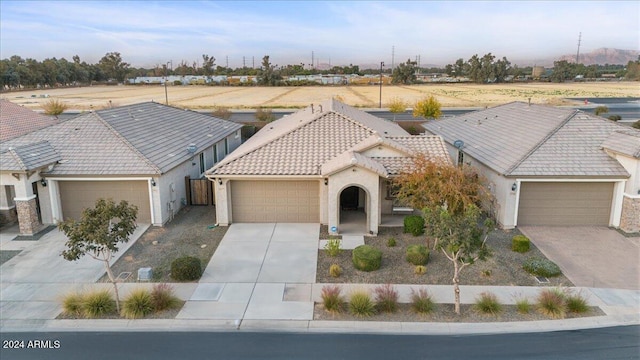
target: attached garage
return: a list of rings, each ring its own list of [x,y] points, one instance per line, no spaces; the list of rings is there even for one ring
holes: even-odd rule
[[[64,219],[73,218],[80,219],[83,209],[94,207],[96,200],[100,198],[110,198],[117,202],[124,200],[138,207],[138,223],[151,223],[151,217],[148,184],[148,181],[59,181],[59,187],[63,216]]]
[[[614,188],[614,182],[596,182],[592,183],[584,182],[559,183],[551,182],[522,182],[521,187],[518,214],[518,225],[555,225],[559,226],[588,225],[609,226],[610,218]]]
[[[305,223],[315,223],[319,222],[320,195],[319,191],[320,181],[249,181],[233,180],[231,184],[232,214],[232,221],[237,223],[274,222]]]

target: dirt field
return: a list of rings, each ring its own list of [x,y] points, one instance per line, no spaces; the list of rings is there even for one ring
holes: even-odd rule
[[[530,98],[533,103],[558,105],[572,105],[563,98],[612,97],[638,97],[638,83],[634,82],[595,82],[591,83],[566,83],[562,84],[548,83],[506,84],[479,85],[473,84],[446,84],[399,86],[384,86],[382,90],[383,107],[396,97],[410,104],[425,96],[434,95],[444,107],[466,107],[493,106],[514,101],[526,101]],[[176,86],[168,86],[169,105],[193,109],[211,109],[221,106],[237,109],[261,107],[276,108],[297,108],[338,96],[348,104],[359,107],[378,107],[380,92],[379,86],[269,87]],[[80,110],[99,109],[109,106],[109,101],[114,106],[119,106],[148,101],[165,102],[165,88],[159,85],[146,86],[100,86],[58,89],[32,90],[4,93],[0,97],[36,110],[41,110],[41,104],[54,97],[68,104],[70,110]]]

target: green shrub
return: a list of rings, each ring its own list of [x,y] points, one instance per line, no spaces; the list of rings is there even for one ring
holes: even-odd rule
[[[329,269],[329,275],[334,278],[335,278],[339,277],[342,273],[342,268],[337,264],[332,264]]]
[[[395,247],[397,244],[396,239],[393,237],[392,237],[387,240],[387,247]]]
[[[416,265],[414,269],[414,274],[418,275],[422,275],[426,273],[427,271],[427,267],[423,265]]]
[[[189,281],[196,280],[200,278],[202,274],[201,262],[198,258],[190,256],[184,256],[174,260],[171,264],[171,278],[178,281]]]
[[[116,303],[111,293],[107,290],[95,290],[85,294],[83,297],[84,300],[82,305],[83,315],[88,318],[96,318],[116,313]]]
[[[622,119],[620,115],[611,115],[607,117],[609,118],[608,119],[612,121],[618,121]]]
[[[594,110],[595,115],[599,116],[600,115],[606,113],[608,113],[609,109],[607,106],[601,105],[602,106],[597,106]]]
[[[567,311],[578,314],[586,313],[590,310],[586,298],[579,294],[568,294],[565,299],[565,302]]]
[[[632,124],[632,128],[639,129],[640,129],[640,120],[637,121]]]
[[[428,293],[426,289],[421,289],[416,292],[413,288],[411,291],[411,306],[414,311],[421,314],[427,314],[431,312],[435,309],[435,304],[431,297]]]
[[[421,245],[409,245],[406,251],[406,260],[410,263],[414,265],[423,265],[427,264],[429,257],[429,250],[425,246]]]
[[[182,85],[182,82],[179,80],[174,80],[173,84],[176,86],[178,86]]]
[[[364,290],[357,290],[351,294],[349,302],[349,310],[351,314],[360,317],[367,317],[375,314],[375,304],[371,298],[368,292]]]
[[[498,300],[496,295],[492,293],[486,292],[482,292],[476,300],[474,308],[481,313],[486,314],[495,315],[499,314],[502,310],[502,306]]]
[[[376,306],[380,311],[387,312],[395,312],[398,307],[398,303],[399,295],[393,286],[388,284],[378,286],[374,289]]]
[[[523,269],[531,274],[539,276],[549,277],[553,277],[558,276],[562,273],[559,267],[553,262],[549,260],[544,258],[533,257],[526,260],[523,264]]]
[[[424,231],[425,221],[423,217],[419,215],[411,215],[404,218],[404,233],[410,233],[415,236],[423,235]]]
[[[73,292],[65,295],[62,299],[63,312],[67,315],[74,316],[81,316],[83,311],[83,306],[84,298],[82,294],[77,292]]]
[[[324,247],[324,248],[327,252],[329,256],[334,257],[338,255],[342,252],[341,245],[341,239],[334,237],[330,237]]]
[[[122,315],[126,318],[131,319],[135,319],[142,318],[150,314],[154,311],[154,306],[151,294],[148,290],[144,289],[134,289],[124,300],[122,306]]]
[[[527,298],[524,298],[516,300],[516,306],[519,313],[523,314],[527,314],[529,313],[531,309],[531,305],[528,300]]]
[[[539,312],[545,315],[555,319],[564,318],[566,312],[564,295],[561,291],[557,289],[546,288],[541,290],[537,298],[537,305]]]
[[[340,312],[343,307],[344,301],[341,295],[341,290],[339,286],[335,285],[327,285],[322,287],[321,293],[321,297],[325,310],[331,312]]]
[[[353,250],[352,255],[352,261],[355,268],[362,271],[372,271],[377,270],[381,267],[382,252],[368,245],[360,245]]]
[[[512,251],[523,253],[529,251],[530,247],[530,239],[523,235],[517,235],[512,238]]]
[[[174,309],[180,304],[180,300],[174,295],[172,286],[168,284],[157,284],[152,287],[151,295],[153,306],[155,311],[163,311],[169,309]]]

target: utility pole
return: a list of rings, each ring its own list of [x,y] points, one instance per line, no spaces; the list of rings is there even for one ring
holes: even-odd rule
[[[395,46],[392,46],[392,60],[391,69],[393,73],[394,67],[395,61],[394,63],[395,56]]]
[[[380,79],[379,104],[379,108],[382,108],[382,90],[383,74],[383,70],[384,62],[380,62]]]
[[[315,60],[314,51],[312,51],[311,54],[312,59],[311,64],[312,69],[315,69]]]
[[[244,55],[243,58],[243,68],[246,68],[246,60]]]
[[[165,97],[166,105],[168,105],[168,93],[167,89],[168,73],[168,66],[170,63],[171,62],[167,62],[165,65],[165,79],[164,83]]]
[[[255,67],[255,58],[256,57],[252,56],[252,69],[256,68]]]
[[[226,59],[226,63],[225,67],[228,68],[229,66],[229,58],[227,54]]]
[[[581,33],[580,31],[579,36],[578,45],[576,59],[576,64],[579,64],[580,45],[581,43]]]

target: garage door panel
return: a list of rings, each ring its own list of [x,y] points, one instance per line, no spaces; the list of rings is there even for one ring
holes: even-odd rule
[[[319,222],[319,181],[232,181],[231,185],[233,222]]]
[[[110,198],[117,202],[124,200],[138,207],[138,216],[137,221],[140,223],[151,223],[150,207],[148,191],[148,183],[145,181],[58,181],[63,215],[65,219],[71,218],[78,219],[82,216],[82,211],[86,208],[93,208],[97,199],[102,198]]]
[[[613,194],[613,183],[604,182],[596,183],[555,183],[533,182],[521,182],[520,201],[518,213],[518,225],[601,225],[608,226]]]

